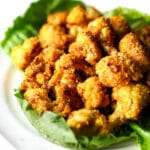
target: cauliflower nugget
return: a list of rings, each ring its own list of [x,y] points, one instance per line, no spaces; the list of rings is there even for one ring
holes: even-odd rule
[[[106,54],[111,55],[112,55],[117,52],[117,50],[114,45],[114,37],[111,30],[110,26],[107,20],[104,16],[97,18],[94,20],[90,22],[89,23],[87,26],[87,31],[90,31],[94,37],[95,36],[98,39],[104,50]]]
[[[109,121],[115,126],[119,126],[117,125],[122,124],[124,123],[128,121],[126,120],[137,120],[139,117],[141,111],[146,105],[150,103],[150,89],[149,87],[144,85],[140,83],[141,84],[130,84],[126,86],[122,86],[113,88],[112,95],[112,99],[117,102],[116,103],[114,110],[114,111],[109,117]]]
[[[120,41],[119,46],[120,52],[124,53],[138,65],[140,66],[143,71],[146,71],[150,69],[150,60],[147,55],[145,51],[143,46],[141,44],[137,37],[134,33],[129,33],[125,35]]]
[[[11,58],[14,64],[18,69],[23,70],[27,67],[34,58],[41,50],[41,46],[39,41],[36,37],[32,37],[24,41],[24,43],[22,45],[16,46],[13,48],[12,49],[11,54]]]
[[[111,18],[110,19],[109,21],[114,33],[115,33],[117,39],[119,39],[125,35],[126,34],[130,32],[130,28],[128,23],[125,17],[121,15],[117,16],[115,16]]]
[[[77,36],[76,41],[70,45],[69,50],[69,52],[79,56],[84,57],[87,62],[92,65],[95,65],[96,63],[102,56],[100,47],[97,42],[95,38],[92,34],[92,33],[88,31],[86,32],[79,32]]]
[[[29,88],[25,91],[24,96],[24,98],[28,101],[32,108],[38,111],[39,112],[43,112],[47,110],[50,110],[51,108],[51,101],[49,97],[48,99],[48,94],[47,90],[40,88],[35,88],[33,89]]]
[[[145,26],[140,29],[136,32],[143,45],[147,47],[149,51],[150,49],[150,25],[146,26]]]
[[[70,54],[63,54],[60,58],[55,64],[55,70],[64,69],[71,69],[71,68],[76,70],[77,73],[82,74],[80,75],[84,78],[94,75],[95,75],[95,69],[85,61],[84,60],[83,58],[76,55]]]
[[[89,20],[93,20],[103,15],[102,14],[102,13],[95,8],[93,7],[89,7],[86,11],[86,18]]]
[[[140,80],[143,76],[141,72],[141,71],[138,66],[137,66],[129,59],[124,55],[120,53],[116,54],[118,55],[111,56],[107,56],[102,58],[96,65],[96,73],[98,74],[100,82],[104,85],[108,87],[115,87],[119,85],[122,85],[127,84],[132,80],[136,81]]]
[[[74,131],[83,135],[87,135],[90,136],[98,134],[104,134],[108,133],[109,129],[107,127],[108,123],[107,125],[107,120],[105,116],[99,113],[99,111],[97,110],[79,109],[81,110],[74,111],[70,114],[68,119],[67,122],[67,123]]]
[[[68,37],[66,33],[66,29],[64,27],[57,25],[53,25],[46,23],[48,24],[44,24],[41,28],[38,35],[39,39],[41,43],[42,47],[46,47],[50,45],[54,45],[58,48],[63,49],[67,48],[68,42]]]
[[[74,7],[69,13],[66,20],[67,24],[72,25],[85,25],[87,23],[86,12],[85,8],[83,6],[79,5],[75,7]]]
[[[82,98],[83,101],[85,105],[85,108],[90,109],[94,109],[102,107],[104,107],[108,106],[109,102],[109,96],[107,92],[107,90],[100,82],[98,77],[91,77],[87,79],[82,83],[80,83],[77,85],[77,89],[79,94]]]
[[[65,11],[63,12],[58,12],[51,14],[50,13],[47,17],[47,22],[48,24],[57,25],[64,25],[66,22],[66,20],[68,13],[69,12]]]

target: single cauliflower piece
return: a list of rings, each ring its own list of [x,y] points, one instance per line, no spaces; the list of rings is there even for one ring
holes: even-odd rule
[[[83,83],[79,83],[77,86],[77,89],[80,96],[81,96],[84,103],[86,109],[94,109],[102,107],[101,108],[108,106],[110,101],[109,98],[109,94],[108,96],[107,90],[100,82],[98,77],[94,76],[93,77],[87,78]]]
[[[100,82],[107,87],[116,87],[116,86],[128,84],[131,80],[137,81],[141,79],[143,76],[139,67],[124,55],[120,53],[117,53],[117,55],[111,56],[106,56],[101,59],[96,65],[96,72],[99,77]]]
[[[18,46],[16,46],[13,48],[12,49],[11,54],[11,58],[14,64],[18,69],[23,70],[27,67],[37,54],[42,51],[41,46],[39,41],[36,37],[32,37],[30,38],[25,40],[23,44]]]
[[[43,112],[47,110],[51,110],[51,100],[48,96],[48,91],[44,89],[40,88],[35,88],[33,89],[29,88],[25,91],[24,96],[24,97],[29,103],[33,109],[39,112]]]
[[[131,32],[131,33],[126,34],[120,41],[119,46],[120,52],[124,53],[125,54],[131,59],[138,65],[139,65],[144,72],[150,70],[150,60],[145,51],[144,48],[141,44],[138,38],[135,34]]]
[[[109,121],[114,127],[120,125],[124,124],[125,123],[129,120],[137,120],[139,117],[140,113],[143,109],[143,108],[149,104],[150,104],[150,87],[147,86],[141,83],[134,84],[132,83],[125,86],[121,86],[113,88],[112,94],[112,98],[116,103],[114,107],[114,111],[109,117]]]
[[[104,115],[100,114],[98,110],[93,110],[83,109],[79,109],[81,110],[74,111],[70,114],[68,119],[67,122],[67,123],[76,133],[84,135],[89,136],[100,134],[105,134],[109,132],[109,128],[108,126],[106,117]]]

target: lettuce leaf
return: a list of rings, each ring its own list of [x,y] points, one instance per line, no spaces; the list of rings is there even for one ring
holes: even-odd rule
[[[122,7],[119,7],[115,9],[110,11],[105,12],[105,16],[109,18],[111,18],[113,16],[120,15],[124,15],[128,22],[131,27],[131,28],[136,29],[138,29],[142,27],[142,26],[149,25],[150,23],[150,15],[148,15],[137,10],[133,9],[126,8]]]
[[[139,143],[142,150],[150,150],[150,136],[149,117],[144,115],[140,122],[136,123],[130,123],[124,127],[120,128],[113,134],[101,135],[95,136],[91,139],[84,136],[75,135],[75,133],[67,126],[66,122],[63,118],[56,114],[52,112],[47,112],[40,114],[35,111],[31,108],[27,102],[23,97],[21,92],[19,89],[14,92],[25,114],[33,125],[41,134],[51,141],[57,144],[74,149],[82,150],[86,149],[90,150],[103,148],[129,139],[135,137],[137,138]],[[79,4],[84,4],[78,0],[39,0],[36,2],[31,4],[31,5],[27,10],[24,15],[17,17],[14,21],[14,25],[7,30],[5,34],[5,38],[1,42],[2,50],[9,54],[10,54],[12,47],[16,45],[20,44],[27,38],[31,36],[36,36],[41,25],[46,22],[46,17],[48,13],[64,10],[67,10]],[[136,10],[132,10],[127,8],[120,7],[113,10],[104,13],[105,17],[110,17],[121,14],[125,16],[130,25],[133,29],[137,29],[145,25],[150,24],[150,16],[147,15]]]
[[[48,13],[52,13],[57,11],[61,11],[70,9],[75,6],[80,4],[85,5],[79,0],[41,0],[37,0],[37,2],[32,3],[25,13],[21,16],[17,17],[14,21],[13,26],[9,28],[8,29],[5,34],[5,38],[0,42],[0,48],[8,54],[10,54],[11,50],[11,48],[22,43],[27,38],[32,36],[36,36],[41,25],[45,23],[46,22],[46,18]]]
[[[121,129],[119,132],[119,129],[116,133],[116,136],[113,134],[102,135],[94,136],[90,140],[89,138],[85,136],[75,135],[75,133],[68,127],[66,122],[63,117],[59,116],[59,115],[49,111],[47,111],[41,114],[33,110],[25,99],[24,99],[20,89],[16,89],[15,91],[15,95],[17,98],[20,104],[22,109],[27,117],[35,128],[45,137],[49,140],[55,143],[63,146],[66,147],[79,150],[94,150],[110,146],[110,145],[122,142],[131,138],[135,136],[134,135],[129,127],[126,126]],[[117,133],[117,132],[118,132],[118,136]],[[121,131],[121,135],[120,132]]]

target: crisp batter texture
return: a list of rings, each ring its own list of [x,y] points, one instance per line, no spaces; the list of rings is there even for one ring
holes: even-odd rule
[[[22,45],[15,46],[12,50],[11,55],[12,60],[15,66],[24,72],[25,76],[20,86],[20,88],[25,98],[34,110],[41,113],[47,111],[51,111],[56,113],[65,118],[68,125],[71,128],[78,134],[86,135],[90,137],[94,135],[102,134],[113,133],[114,128],[121,126],[129,121],[137,121],[139,118],[144,107],[150,104],[150,56],[150,26],[143,27],[137,31],[131,29],[125,17],[121,15],[110,18],[106,18],[103,14],[93,7],[86,8],[83,6],[79,5],[68,11],[56,12],[47,16],[47,22],[43,25],[41,27],[37,36],[26,39]]]

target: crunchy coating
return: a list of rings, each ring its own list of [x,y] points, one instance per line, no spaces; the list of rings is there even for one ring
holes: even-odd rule
[[[73,68],[74,69],[84,77],[84,76],[86,77],[90,76],[95,75],[95,69],[85,61],[84,60],[83,58],[72,54],[65,54],[61,56],[59,60],[55,63],[55,69],[58,70],[62,68],[63,69],[69,69]]]
[[[143,76],[140,69],[129,59],[124,55],[120,53],[116,54],[118,55],[111,56],[107,56],[102,58],[96,65],[96,73],[98,74],[100,82],[104,85],[108,87],[115,87],[119,85],[123,85],[127,84],[132,80],[136,81],[140,80]]]
[[[64,25],[66,22],[66,20],[68,13],[67,11],[62,12],[64,11],[60,12],[58,12],[51,14],[50,13],[47,17],[47,23],[54,25]]]
[[[75,7],[74,7],[69,13],[66,20],[67,24],[72,25],[85,25],[87,23],[86,12],[85,8],[83,6],[79,5]]]
[[[93,7],[89,7],[86,11],[86,18],[89,20],[93,20],[103,15],[102,14],[102,13],[95,8]]]
[[[41,50],[41,46],[39,41],[36,37],[32,37],[30,38],[26,40],[25,40],[23,44],[15,47],[13,48],[12,49],[11,54],[11,58],[14,64],[18,69],[23,70],[27,67],[34,58]]]
[[[145,26],[140,29],[136,32],[143,45],[147,47],[149,51],[150,47],[150,25],[146,26]]]
[[[93,35],[94,37],[95,35],[96,39],[97,37],[104,50],[106,54],[111,55],[112,55],[117,52],[117,50],[114,45],[115,44],[114,41],[114,37],[111,30],[110,26],[107,19],[103,16],[98,18],[97,18],[94,20],[90,22],[89,23],[87,26],[87,31],[90,31]]]
[[[79,109],[81,110],[74,111],[71,113],[67,121],[67,124],[76,132],[81,134],[90,136],[93,135],[100,134],[104,134],[108,133],[109,129],[107,127],[108,123],[107,125],[107,120],[105,116],[99,113],[99,111],[97,110]]]
[[[117,16],[115,16],[111,18],[110,19],[109,21],[114,33],[115,33],[117,39],[119,39],[125,35],[126,34],[130,32],[130,28],[128,23],[125,17],[121,15]]]
[[[50,45],[54,45],[58,48],[63,49],[67,48],[68,44],[67,45],[68,41],[68,37],[66,33],[66,29],[64,27],[57,25],[52,25],[47,23],[45,24],[41,27],[41,28],[39,32],[38,37],[41,43],[42,47],[46,47]]]
[[[76,41],[70,45],[69,50],[69,52],[74,54],[75,55],[80,56],[86,59],[84,60],[86,61],[90,64],[93,65],[97,64],[96,63],[102,56],[100,47],[96,41],[95,37],[93,36],[91,32],[87,31],[85,32],[79,32],[77,36]]]
[[[122,86],[113,88],[112,95],[112,99],[117,102],[116,103],[114,112],[109,116],[109,120],[113,126],[119,126],[117,125],[122,124],[124,123],[128,121],[126,120],[137,120],[141,111],[146,105],[150,103],[150,89],[148,86],[144,86],[146,85],[139,83],[141,84],[136,83],[138,84],[130,84],[126,86]]]
[[[33,89],[29,88],[25,91],[24,96],[27,101],[28,101],[32,108],[40,112],[43,112],[47,110],[51,110],[51,101],[49,97],[48,99],[48,95],[47,90],[40,88],[35,88]]]
[[[95,76],[96,77],[92,76],[94,77],[87,78],[83,83],[79,83],[77,86],[77,89],[80,96],[81,96],[85,106],[85,108],[90,109],[94,109],[102,107],[104,107],[108,106],[109,102],[109,95],[107,93],[107,89],[100,83],[99,78]]]
[[[150,69],[150,60],[147,55],[144,49],[136,35],[133,33],[131,32],[127,34],[120,40],[119,47],[120,52],[124,53],[130,57],[130,59],[131,59],[138,65],[139,65],[144,72]]]

